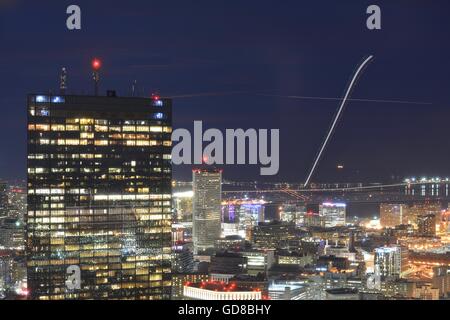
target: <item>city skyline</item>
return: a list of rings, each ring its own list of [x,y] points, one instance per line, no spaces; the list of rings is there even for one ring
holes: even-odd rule
[[[450,95],[449,1],[399,0],[300,1],[296,0],[198,0],[192,3],[176,0],[86,1],[0,0],[0,105],[2,109],[0,141],[0,300],[151,300],[150,309],[171,300],[163,314],[206,316],[223,315],[274,315],[279,300],[290,300],[289,306],[303,306],[302,301],[362,300],[450,300],[450,175],[448,138]],[[209,300],[225,301],[214,308]]]

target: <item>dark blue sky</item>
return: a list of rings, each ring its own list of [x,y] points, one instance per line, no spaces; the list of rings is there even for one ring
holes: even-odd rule
[[[262,96],[258,94],[341,97],[356,66],[367,54],[374,54],[375,60],[367,69],[353,93],[353,98],[405,100],[432,104],[405,104],[350,102],[312,181],[357,180],[385,180],[392,176],[421,175],[450,175],[449,161],[450,87],[450,20],[448,16],[450,4],[447,0],[374,1],[226,0],[134,0],[122,1],[100,0],[51,1],[11,0],[12,5],[1,8],[0,21],[0,101],[1,115],[0,138],[0,178],[23,178],[26,174],[26,94],[30,92],[57,90],[59,69],[65,65],[69,71],[69,93],[83,93],[91,91],[89,63],[92,56],[103,58],[102,90],[116,89],[120,95],[128,95],[133,80],[137,79],[146,96],[155,90],[165,96],[236,91],[245,93],[178,99],[174,100],[174,127],[191,127],[194,120],[203,120],[206,127],[231,128],[279,128],[281,133],[281,162],[279,175],[269,179],[299,181],[304,179],[338,106],[338,101],[300,100]],[[82,31],[68,31],[65,26],[66,7],[76,3],[82,8]],[[368,31],[365,26],[367,6],[375,3],[382,7],[382,31]],[[225,177],[233,179],[259,179],[259,168],[226,167]],[[176,167],[174,175],[179,178],[189,178],[190,168]],[[345,171],[337,174],[336,163],[345,163]]]

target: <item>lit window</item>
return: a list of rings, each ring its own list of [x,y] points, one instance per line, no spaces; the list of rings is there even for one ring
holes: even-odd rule
[[[77,125],[66,125],[66,130],[69,131],[79,131],[79,126]]]
[[[110,126],[109,129],[109,131],[114,132],[121,132],[121,127],[117,126]]]
[[[108,144],[108,140],[96,140],[95,143],[96,146],[107,146]]]
[[[84,133],[80,133],[80,138],[85,139],[93,139],[94,137],[94,133],[82,132]]]
[[[137,126],[136,129],[137,132],[149,132],[149,127],[147,126]]]
[[[148,146],[150,145],[150,141],[146,140],[137,140],[136,143],[137,146]]]
[[[66,141],[66,145],[78,145],[80,144],[80,140],[76,139],[67,139]]]
[[[90,125],[94,124],[94,119],[80,119],[79,121],[81,125]]]
[[[39,131],[50,131],[50,125],[41,124],[37,124],[36,126],[36,130]]]
[[[129,131],[127,132],[134,132],[136,131],[136,127],[134,126],[123,126],[123,131],[125,132]]]
[[[151,128],[150,126],[150,131],[153,132],[163,132],[163,128],[159,126],[152,126]]]
[[[95,127],[95,131],[100,132],[106,132],[108,131],[108,127],[106,126],[100,125],[96,125]]]
[[[61,125],[55,124],[51,126],[51,130],[54,131],[65,131],[65,125]]]
[[[50,114],[49,110],[45,108],[41,108],[43,109],[38,109],[38,115],[43,116],[49,116]]]
[[[36,95],[35,101],[38,103],[42,103],[49,102],[49,98],[48,96],[38,95],[37,97]]]

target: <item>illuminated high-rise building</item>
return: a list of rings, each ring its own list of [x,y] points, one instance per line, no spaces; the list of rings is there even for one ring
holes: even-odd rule
[[[448,210],[444,210],[441,214],[441,218],[439,222],[440,222],[439,229],[440,233],[445,236],[448,235],[450,235],[450,209],[446,209]]]
[[[7,192],[7,184],[4,182],[0,180],[0,217],[3,216],[7,215],[7,207],[8,203]]]
[[[407,224],[408,209],[407,205],[401,204],[393,204],[381,203],[380,206],[380,222],[382,227],[387,228],[392,228],[402,224]]]
[[[286,222],[292,222],[296,224],[298,226],[304,225],[305,223],[305,216],[307,212],[306,207],[305,205],[297,204],[285,203],[280,209],[280,220]]]
[[[231,200],[222,203],[222,236],[237,235],[251,242],[253,229],[259,222],[264,222],[265,210],[265,206],[266,202],[263,200],[253,199],[243,199],[239,200]]]
[[[328,228],[331,227],[341,226],[345,226],[346,222],[346,204],[342,203],[324,203],[319,206],[319,214],[323,220],[324,226]]]
[[[422,215],[418,216],[417,220],[418,228],[418,234],[422,236],[436,236],[436,226],[437,222],[436,215],[434,214],[425,214],[427,215]]]
[[[254,227],[252,241],[255,247],[261,249],[274,249],[281,248],[286,246],[290,240],[294,240],[298,237],[294,223],[289,223],[277,221],[268,222],[260,223]]]
[[[0,246],[6,249],[15,250],[23,250],[24,244],[24,226],[20,219],[14,218],[4,217],[0,219]]]
[[[408,269],[408,248],[396,245],[391,246],[387,246],[378,248],[375,249],[375,255],[374,264],[378,266],[380,271],[380,275],[384,277],[390,277],[397,278],[401,277],[401,274]]]
[[[112,92],[108,92],[108,96],[66,96],[28,95],[28,211],[26,215],[26,241],[28,282],[31,298],[44,300],[67,299],[170,299],[171,247],[171,101],[154,96],[150,98],[119,98]],[[66,286],[69,265],[80,269],[80,282]]]
[[[412,226],[418,227],[418,221],[419,217],[425,215],[429,215],[431,214],[436,216],[438,220],[440,219],[441,211],[441,204],[437,201],[424,201],[426,202],[421,202],[415,203],[408,208],[408,213],[407,215],[408,223],[414,225]]]
[[[27,202],[27,196],[26,189],[21,186],[14,186],[10,187],[7,193],[7,201],[8,205],[7,212],[8,216],[12,218],[18,218],[23,221],[26,212]]]
[[[193,203],[192,205],[193,197],[193,191],[186,191],[184,192],[178,192],[173,194],[173,200],[174,218],[174,222],[179,223],[188,224],[192,224],[192,217]]]
[[[216,240],[220,238],[221,234],[221,208],[222,172],[219,170],[213,170],[199,169],[193,171],[193,189],[194,193],[193,206],[193,234],[194,254],[204,251],[214,249]]]

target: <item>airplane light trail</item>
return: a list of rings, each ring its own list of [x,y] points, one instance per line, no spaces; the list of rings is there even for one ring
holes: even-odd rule
[[[168,96],[168,98],[175,99],[195,98],[220,96],[239,95],[244,94],[260,96],[266,97],[283,98],[289,99],[308,100],[338,101],[342,101],[342,98],[332,97],[307,96],[291,95],[282,95],[276,94],[262,93],[243,91],[230,91],[228,92],[215,92],[193,93],[182,94],[178,95]],[[355,102],[364,102],[381,103],[400,104],[423,105],[433,105],[429,102],[413,101],[401,100],[379,99],[350,98],[346,101]]]
[[[179,95],[169,96],[169,98],[174,99],[192,98],[203,97],[221,96],[225,96],[239,94],[244,94],[249,92],[239,91],[231,91],[229,92],[219,92],[199,93],[195,93]]]
[[[374,99],[349,98],[347,101],[358,102],[368,102],[381,103],[402,104],[425,105],[432,105],[432,103],[426,102],[414,101],[396,100]],[[315,100],[336,101],[340,101],[343,99],[341,98],[328,97],[308,96],[285,95],[265,94],[257,94],[261,96],[274,97],[291,99],[308,100]]]
[[[309,174],[304,185],[306,187],[309,183],[312,176],[323,153],[339,119],[345,105],[355,84],[357,81],[358,77],[363,70],[366,65],[374,58],[371,54],[369,57],[364,60],[355,73],[350,83],[343,100],[338,111],[330,129],[322,146],[316,158]]]

